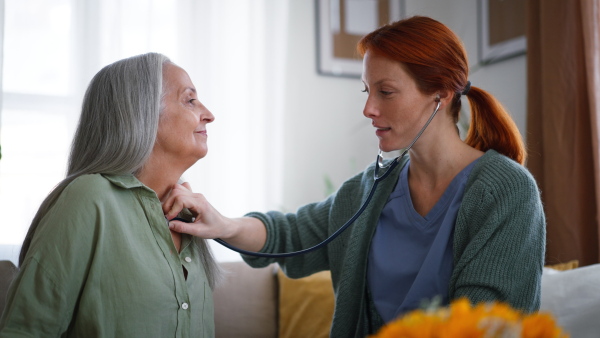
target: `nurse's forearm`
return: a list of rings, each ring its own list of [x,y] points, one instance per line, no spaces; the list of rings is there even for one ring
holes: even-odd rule
[[[227,238],[220,238],[228,243],[243,250],[256,252],[261,250],[264,246],[266,242],[266,227],[259,219],[251,217],[243,217],[241,218],[230,219],[231,223],[228,226],[233,230],[231,236]]]

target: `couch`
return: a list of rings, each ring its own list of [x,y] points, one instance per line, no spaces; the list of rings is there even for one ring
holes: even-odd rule
[[[287,278],[275,265],[262,269],[253,269],[241,262],[223,263],[224,268],[230,271],[225,280],[215,291],[215,314],[217,337],[328,337],[328,331],[333,311],[333,296],[330,284],[330,276],[324,272],[305,278],[294,280]],[[545,267],[542,274],[541,311],[552,313],[559,325],[574,338],[600,338],[600,264],[578,267],[576,261]],[[268,307],[270,314],[274,308],[275,316],[263,321],[260,314],[262,307]],[[272,288],[270,293],[266,290],[256,290],[258,283],[263,287]],[[262,298],[261,294],[269,293],[272,297]],[[240,303],[238,297],[244,298],[248,301]],[[273,298],[279,295],[279,299]]]
[[[240,337],[327,337],[333,310],[333,296],[329,272],[322,272],[305,278],[294,280],[287,278],[275,264],[259,269],[252,269],[242,262],[223,262],[224,279],[214,291],[216,336],[229,338]],[[544,268],[542,280],[542,289],[541,310],[552,313],[560,326],[570,333],[572,338],[600,337],[600,323],[598,316],[600,309],[600,263],[590,266],[574,268],[561,271],[553,268]],[[0,261],[0,315],[4,305],[7,288],[16,269],[10,261]]]
[[[330,273],[327,270],[302,279],[291,279],[285,276],[278,266],[273,264],[265,268],[254,269],[242,262],[224,262],[220,264],[225,272],[224,279],[214,291],[216,337],[224,338],[235,337],[263,338],[276,337],[328,337],[334,308],[334,299]]]

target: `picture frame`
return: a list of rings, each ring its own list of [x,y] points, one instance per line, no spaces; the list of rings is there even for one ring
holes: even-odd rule
[[[362,71],[362,59],[356,50],[356,46],[361,37],[387,23],[399,20],[404,16],[404,0],[315,0],[317,28],[317,72],[321,75],[343,77],[360,78]]]
[[[526,32],[525,1],[519,0],[479,0],[479,40],[480,38],[479,63],[486,65],[505,60],[526,53]]]

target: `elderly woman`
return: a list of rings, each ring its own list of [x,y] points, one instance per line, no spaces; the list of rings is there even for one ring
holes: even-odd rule
[[[20,270],[10,289],[5,310],[0,323],[0,336],[132,337],[214,337],[212,289],[219,271],[206,243],[202,240],[170,231],[161,206],[173,189],[181,189],[177,182],[182,173],[207,153],[207,124],[214,120],[213,114],[198,100],[196,91],[187,73],[163,55],[151,53],[121,60],[105,67],[93,78],[85,95],[80,121],[72,144],[67,176],[43,202],[32,223],[23,245],[19,261]]]

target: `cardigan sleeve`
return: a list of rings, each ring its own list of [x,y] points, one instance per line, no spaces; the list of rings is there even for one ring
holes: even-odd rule
[[[262,221],[267,231],[266,243],[260,252],[267,253],[283,253],[299,251],[316,245],[328,237],[329,212],[335,195],[321,202],[308,204],[298,209],[296,213],[284,213],[276,211],[270,211],[266,213],[253,212],[246,215],[257,218]],[[278,263],[289,277],[296,278],[307,276],[315,272],[329,269],[327,253],[326,248],[321,248],[306,254],[292,257],[275,259],[271,258],[261,258],[243,255],[244,260],[253,267],[262,267],[274,262]]]
[[[494,301],[505,302],[515,308],[528,312],[538,311],[540,304],[541,276],[545,251],[545,218],[538,188],[533,178],[526,169],[509,160],[505,159],[487,166],[484,172],[477,173],[463,200],[456,224],[454,242],[454,257],[455,265],[450,285],[450,295],[452,299],[467,297],[472,302]]]
[[[337,192],[320,202],[308,204],[299,208],[295,213],[285,213],[274,211],[263,213],[253,212],[245,215],[260,219],[266,227],[267,233],[267,240],[261,252],[272,253],[294,252],[314,246],[321,242],[345,224],[361,206],[369,193],[373,183],[372,164],[367,169],[344,182]],[[306,254],[280,259],[260,258],[242,255],[243,259],[250,265],[254,267],[262,267],[274,262],[280,263],[287,276],[294,278],[304,277],[319,271],[335,269],[343,255],[339,248],[350,236],[351,230],[347,230],[327,246]],[[390,189],[378,189],[378,195],[388,196]],[[365,214],[369,214],[375,203],[369,205]]]

